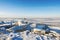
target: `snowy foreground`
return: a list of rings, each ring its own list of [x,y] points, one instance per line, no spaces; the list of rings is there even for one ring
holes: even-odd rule
[[[60,40],[58,36],[58,38],[54,37],[50,34],[41,35],[37,34],[32,33],[34,32],[25,31],[23,32],[15,33],[5,34],[1,34],[0,36],[0,40],[5,40],[3,39],[10,40]]]
[[[20,34],[24,34],[22,36],[24,40],[60,40],[56,38],[51,36],[52,35],[46,35],[48,34],[44,35],[41,35],[32,33],[30,32],[27,36],[25,32],[24,32]]]

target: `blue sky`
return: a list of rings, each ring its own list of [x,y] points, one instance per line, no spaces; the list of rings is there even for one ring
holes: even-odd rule
[[[0,17],[60,17],[60,0],[0,0]]]

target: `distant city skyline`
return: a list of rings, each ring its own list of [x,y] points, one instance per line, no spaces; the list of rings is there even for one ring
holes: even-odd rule
[[[41,18],[48,17],[46,18],[51,17],[60,17],[60,0],[0,0],[0,17],[19,17],[17,18],[22,17],[39,17]]]

